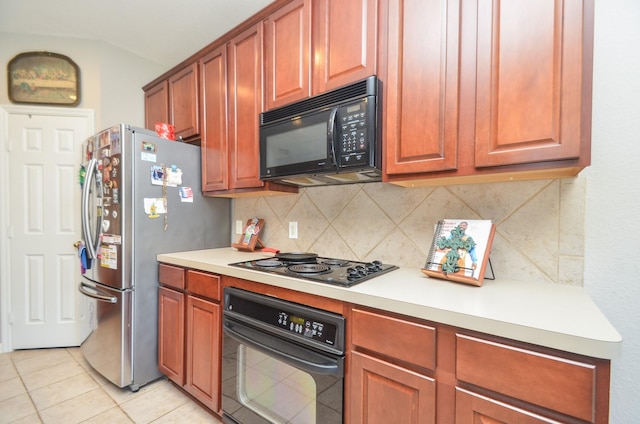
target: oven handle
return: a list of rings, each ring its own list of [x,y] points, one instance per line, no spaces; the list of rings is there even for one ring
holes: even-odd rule
[[[332,375],[340,378],[344,376],[344,358],[340,356],[332,357],[320,354],[312,350],[281,339],[275,336],[258,331],[253,328],[232,320],[227,317],[223,317],[223,330],[225,334],[242,344],[247,345],[266,354],[273,356],[282,361],[292,366],[314,374]]]

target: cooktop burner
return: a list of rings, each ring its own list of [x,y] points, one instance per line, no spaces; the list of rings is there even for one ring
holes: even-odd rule
[[[274,257],[228,264],[232,266],[250,269],[261,272],[271,273],[348,287],[391,271],[397,269],[397,266],[385,264],[377,260],[370,262],[362,262],[331,258],[324,258],[312,253],[278,253]]]

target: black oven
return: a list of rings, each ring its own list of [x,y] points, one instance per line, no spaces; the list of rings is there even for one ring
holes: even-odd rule
[[[262,424],[271,423],[338,424],[343,422],[344,355],[345,345],[345,319],[340,315],[240,289],[227,287],[224,291],[222,395],[223,423],[232,424]]]

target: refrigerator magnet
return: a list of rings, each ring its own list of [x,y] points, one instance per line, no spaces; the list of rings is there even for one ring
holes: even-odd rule
[[[188,187],[183,186],[179,187],[179,193],[181,201],[182,202],[186,202],[193,203],[193,192],[191,187]]]
[[[167,172],[166,179],[167,186],[173,187],[178,186],[182,184],[182,170],[175,165],[171,165],[171,167],[166,169]]]
[[[164,172],[163,171],[162,167],[157,165],[151,165],[151,184],[154,185],[163,185]]]
[[[143,141],[141,145],[141,160],[149,162],[156,162],[156,144],[151,142]]]
[[[157,218],[161,214],[166,213],[166,209],[164,205],[164,202],[162,198],[144,198],[144,209],[146,214],[151,218]]]

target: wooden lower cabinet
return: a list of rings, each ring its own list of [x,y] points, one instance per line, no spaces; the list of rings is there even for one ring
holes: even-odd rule
[[[161,372],[213,412],[220,413],[220,371],[221,331],[220,276],[160,263],[159,276],[158,356],[159,368]]]
[[[221,309],[222,287],[228,285],[293,301],[344,315],[347,320],[348,343],[346,357],[344,422],[348,424],[432,423],[463,424],[539,423],[606,424],[609,417],[610,361],[561,351],[361,306],[239,279],[161,264],[159,298],[159,366],[161,371],[213,412],[220,414],[221,358]]]
[[[351,337],[350,367],[348,372],[349,398],[350,403],[346,410],[350,412],[350,423],[381,423],[433,424],[436,419],[436,384],[433,375],[436,365],[436,331],[434,327],[395,316],[391,316],[380,311],[354,307],[348,321]]]
[[[518,345],[505,340],[494,339],[488,336],[466,334],[461,332],[456,335],[456,375],[458,387],[464,385],[495,399],[504,399],[506,403],[519,404],[524,409],[549,417],[555,417],[562,422],[579,422],[604,423],[608,421],[609,362],[551,350],[529,345]],[[458,404],[460,393],[455,396]],[[483,403],[475,400],[474,404]]]
[[[158,326],[158,365],[161,372],[177,384],[181,386],[184,385],[185,378],[184,367],[184,337],[185,295],[179,291],[160,286],[159,291],[159,307],[158,311],[159,315]]]
[[[527,424],[558,423],[558,421],[540,416],[506,403],[484,396],[458,388],[456,391],[456,401],[455,424],[491,424],[510,423]]]
[[[348,318],[349,350],[349,366],[345,383],[349,402],[345,406],[348,423],[445,423],[449,424],[554,423],[608,423],[609,405],[610,361],[556,350],[479,333],[368,308],[353,306]]]
[[[220,353],[220,305],[189,295],[186,304],[186,326],[187,330],[186,337],[186,378],[185,389],[200,401],[214,411],[219,411]]]
[[[350,423],[385,424],[392,423],[415,424],[435,424],[436,390],[435,380],[419,373],[368,355],[357,352],[351,352],[350,382],[351,388],[350,407],[347,409],[351,412]]]

